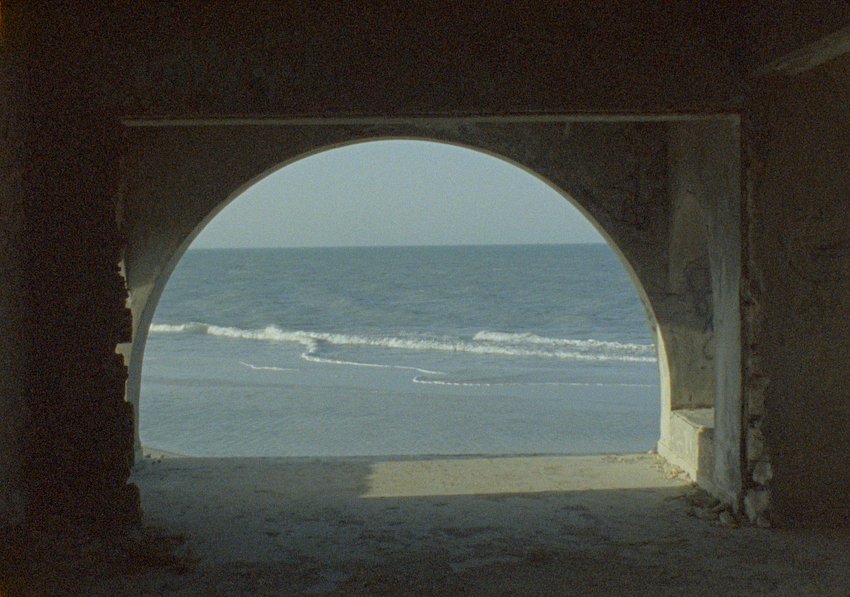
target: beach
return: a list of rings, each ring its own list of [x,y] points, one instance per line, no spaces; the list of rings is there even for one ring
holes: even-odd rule
[[[427,247],[190,251],[183,257],[162,295],[145,347],[138,418],[140,443],[195,456],[226,457],[317,457],[440,454],[583,454],[648,451],[658,441],[661,399],[656,354],[643,308],[626,273],[607,245],[565,246]]]
[[[186,458],[150,449],[137,465],[130,480],[140,487],[146,524],[186,538],[176,550],[193,561],[191,573],[152,571],[109,579],[92,586],[92,595],[482,595],[844,595],[850,584],[850,543],[845,535],[797,532],[725,524],[718,519],[711,499],[653,454],[583,456],[272,458]]]

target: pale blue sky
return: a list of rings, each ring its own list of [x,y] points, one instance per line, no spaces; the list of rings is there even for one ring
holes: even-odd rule
[[[220,212],[193,242],[193,248],[215,248],[426,245],[531,244],[605,242],[591,224],[564,197],[541,180],[508,162],[470,149],[424,141],[385,140],[351,145],[322,152],[292,163],[253,185]]]

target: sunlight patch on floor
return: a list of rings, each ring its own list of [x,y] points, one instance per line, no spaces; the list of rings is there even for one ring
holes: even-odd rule
[[[665,472],[663,462],[654,455],[631,455],[627,456],[546,456],[479,458],[441,458],[374,462],[368,477],[368,490],[360,497],[369,498],[532,493],[668,487],[686,484],[687,480]],[[600,468],[600,460],[610,464]]]

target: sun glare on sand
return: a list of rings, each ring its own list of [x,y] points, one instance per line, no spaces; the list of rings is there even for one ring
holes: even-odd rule
[[[648,476],[644,467],[630,466],[640,461],[656,460],[655,455],[605,456],[612,463],[621,466],[599,467],[599,456],[582,457],[568,456],[426,459],[376,462],[372,465],[364,498],[537,493],[612,489],[633,489],[655,487],[666,487],[680,483],[664,475]]]

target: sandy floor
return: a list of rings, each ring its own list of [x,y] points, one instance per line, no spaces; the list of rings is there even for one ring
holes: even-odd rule
[[[642,595],[653,596],[850,595],[850,538],[742,527],[733,528],[689,514],[711,515],[703,496],[651,455],[575,457],[269,459],[158,458],[156,454],[139,465],[132,479],[141,489],[147,523],[187,534],[186,546],[197,563],[188,575],[149,573],[113,579],[92,589],[91,595],[255,596],[261,595]]]

